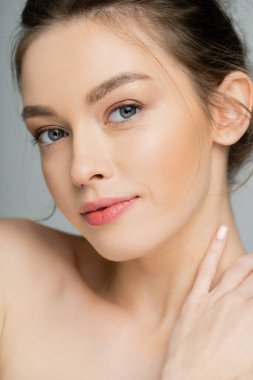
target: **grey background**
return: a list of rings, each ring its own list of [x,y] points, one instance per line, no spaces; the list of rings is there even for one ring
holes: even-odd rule
[[[53,201],[44,181],[41,171],[39,152],[30,142],[31,138],[20,118],[21,106],[19,95],[12,82],[10,66],[10,53],[11,43],[21,10],[24,5],[25,0],[0,0],[0,101],[0,209],[0,218],[18,218],[39,219],[49,215],[53,207]],[[240,233],[247,252],[253,251],[253,178],[239,190],[231,196],[232,204],[238,227]],[[249,61],[253,63],[253,0],[223,0],[223,5],[235,21],[237,29],[249,47]],[[68,222],[57,208],[55,215],[48,221],[40,223],[58,229],[79,235],[78,231]],[[242,180],[253,167],[253,159],[252,164],[240,173],[239,180]]]

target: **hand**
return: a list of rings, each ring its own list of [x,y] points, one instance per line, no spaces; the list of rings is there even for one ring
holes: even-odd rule
[[[216,273],[219,261],[227,241],[227,235],[220,239],[216,235],[212,241],[198,271],[196,279],[192,288],[183,305],[171,335],[161,380],[253,380],[253,254],[247,254],[241,257],[226,270],[215,288],[211,290],[211,285]]]

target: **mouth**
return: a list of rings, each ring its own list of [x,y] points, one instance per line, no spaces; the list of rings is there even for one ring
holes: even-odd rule
[[[90,225],[95,226],[100,226],[106,224],[107,224],[117,218],[131,208],[136,202],[139,197],[135,197],[130,199],[115,203],[110,205],[106,207],[101,207],[95,210],[91,211],[87,211],[87,212],[82,214],[82,216],[86,222]]]
[[[110,206],[106,207],[105,207],[97,209],[96,211],[102,211],[109,207]],[[92,212],[91,210],[90,212]],[[88,213],[89,213],[89,212],[88,211]]]

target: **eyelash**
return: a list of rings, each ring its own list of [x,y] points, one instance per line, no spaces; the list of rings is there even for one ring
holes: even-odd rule
[[[44,130],[39,130],[35,132],[31,141],[31,143],[34,147],[36,144],[40,144],[39,139],[42,133],[52,130],[63,130],[60,128],[56,128],[48,128]],[[129,107],[134,107],[140,111],[144,108],[144,106],[140,104],[136,103],[125,103],[113,109],[110,113],[110,114],[118,110],[120,110]],[[124,123],[129,121],[133,118],[131,116],[130,118],[123,121],[117,122],[112,122],[115,123]],[[53,145],[54,143],[50,144],[42,144],[40,145]]]

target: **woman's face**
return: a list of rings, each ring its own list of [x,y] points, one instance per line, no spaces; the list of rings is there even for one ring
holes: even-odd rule
[[[32,134],[40,130],[40,148],[42,168],[47,185],[57,205],[65,216],[95,248],[103,257],[116,261],[122,261],[143,256],[163,247],[189,223],[202,207],[209,188],[211,152],[210,123],[201,106],[195,90],[186,72],[170,57],[153,42],[151,46],[153,52],[167,71],[163,70],[159,63],[141,47],[121,37],[108,27],[80,19],[61,25],[56,25],[44,31],[32,42],[25,55],[22,72],[22,93],[24,106],[36,106],[32,109],[26,108],[24,115],[27,127]],[[115,219],[100,226],[89,225],[78,211],[86,201],[95,201],[103,197],[123,197],[139,196],[131,207]],[[89,96],[90,91],[102,83],[124,73],[141,74],[144,78],[128,80],[126,74],[120,86],[116,85],[108,92],[100,91],[101,97]],[[144,40],[146,36],[136,25],[132,30]]]

